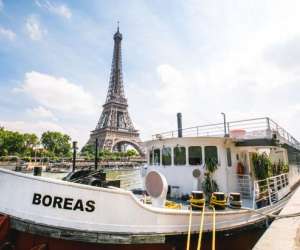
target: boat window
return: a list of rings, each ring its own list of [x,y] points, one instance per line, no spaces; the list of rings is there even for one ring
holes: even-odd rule
[[[160,149],[154,149],[154,165],[160,165]]]
[[[227,166],[230,167],[232,166],[231,149],[229,148],[226,149],[227,157]]]
[[[188,150],[189,156],[189,164],[192,165],[201,165],[202,163],[202,148],[199,146],[190,146]]]
[[[171,165],[171,148],[169,147],[163,147],[162,150],[162,165]]]
[[[175,147],[174,150],[174,165],[185,165],[186,163],[186,151],[185,147]]]
[[[151,151],[153,150],[149,151],[149,164],[152,165],[153,165],[153,151]]]
[[[210,159],[214,159],[217,163],[218,161],[218,156],[217,147],[215,146],[205,146],[205,162],[209,161],[207,160]]]

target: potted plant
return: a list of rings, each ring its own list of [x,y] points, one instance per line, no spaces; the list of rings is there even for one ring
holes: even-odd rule
[[[210,201],[211,194],[214,192],[218,191],[218,186],[216,182],[212,177],[213,174],[217,169],[218,168],[217,161],[215,158],[207,158],[205,162],[205,167],[206,171],[204,175],[204,179],[202,183],[202,187],[208,201],[209,199]]]

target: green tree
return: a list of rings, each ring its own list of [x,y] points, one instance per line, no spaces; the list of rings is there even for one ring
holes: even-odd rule
[[[39,145],[39,138],[34,134],[25,133],[23,136],[24,141],[25,145],[25,150],[24,154],[27,156],[34,156],[34,150],[37,145]]]
[[[71,155],[71,139],[69,135],[63,134],[59,132],[47,131],[42,134],[41,138],[41,142],[44,148],[48,151],[50,155],[60,156],[60,157],[64,156],[66,157]]]
[[[26,148],[25,142],[24,135],[18,132],[9,131],[4,129],[5,128],[0,128],[0,154],[1,156],[6,155],[21,155],[25,152]]]

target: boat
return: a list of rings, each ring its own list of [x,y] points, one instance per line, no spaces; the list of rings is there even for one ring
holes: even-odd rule
[[[266,220],[266,215],[278,213],[288,201],[299,182],[300,143],[284,129],[268,117],[212,124],[183,129],[179,125],[178,130],[154,135],[152,139],[144,143],[147,154],[147,164],[141,170],[148,196],[139,194],[113,186],[100,187],[29,175],[0,168],[0,214],[10,217],[10,227],[18,232],[61,240],[102,244],[164,244],[168,236],[187,235],[216,231],[225,232],[257,224]],[[216,161],[217,168],[212,177],[225,197],[235,193],[241,195],[241,209],[228,206],[229,201],[225,200],[224,209],[218,210],[205,206],[201,209],[191,209],[193,206],[188,197],[192,192],[203,192],[203,181],[207,175],[208,156]],[[274,163],[279,163],[286,168],[278,169],[278,174],[257,180],[251,158],[255,155],[264,154]],[[172,200],[167,201],[166,197]]]

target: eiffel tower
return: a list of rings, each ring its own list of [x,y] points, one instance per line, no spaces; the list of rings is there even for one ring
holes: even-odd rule
[[[114,41],[114,47],[111,71],[108,91],[105,103],[103,106],[103,110],[95,130],[91,131],[90,138],[88,144],[94,144],[97,137],[98,141],[98,145],[100,149],[106,149],[112,151],[121,151],[125,149],[127,145],[131,145],[142,155],[144,155],[138,131],[134,127],[128,112],[128,104],[124,92],[122,72],[121,47],[122,35],[119,31],[119,26],[113,37]]]

